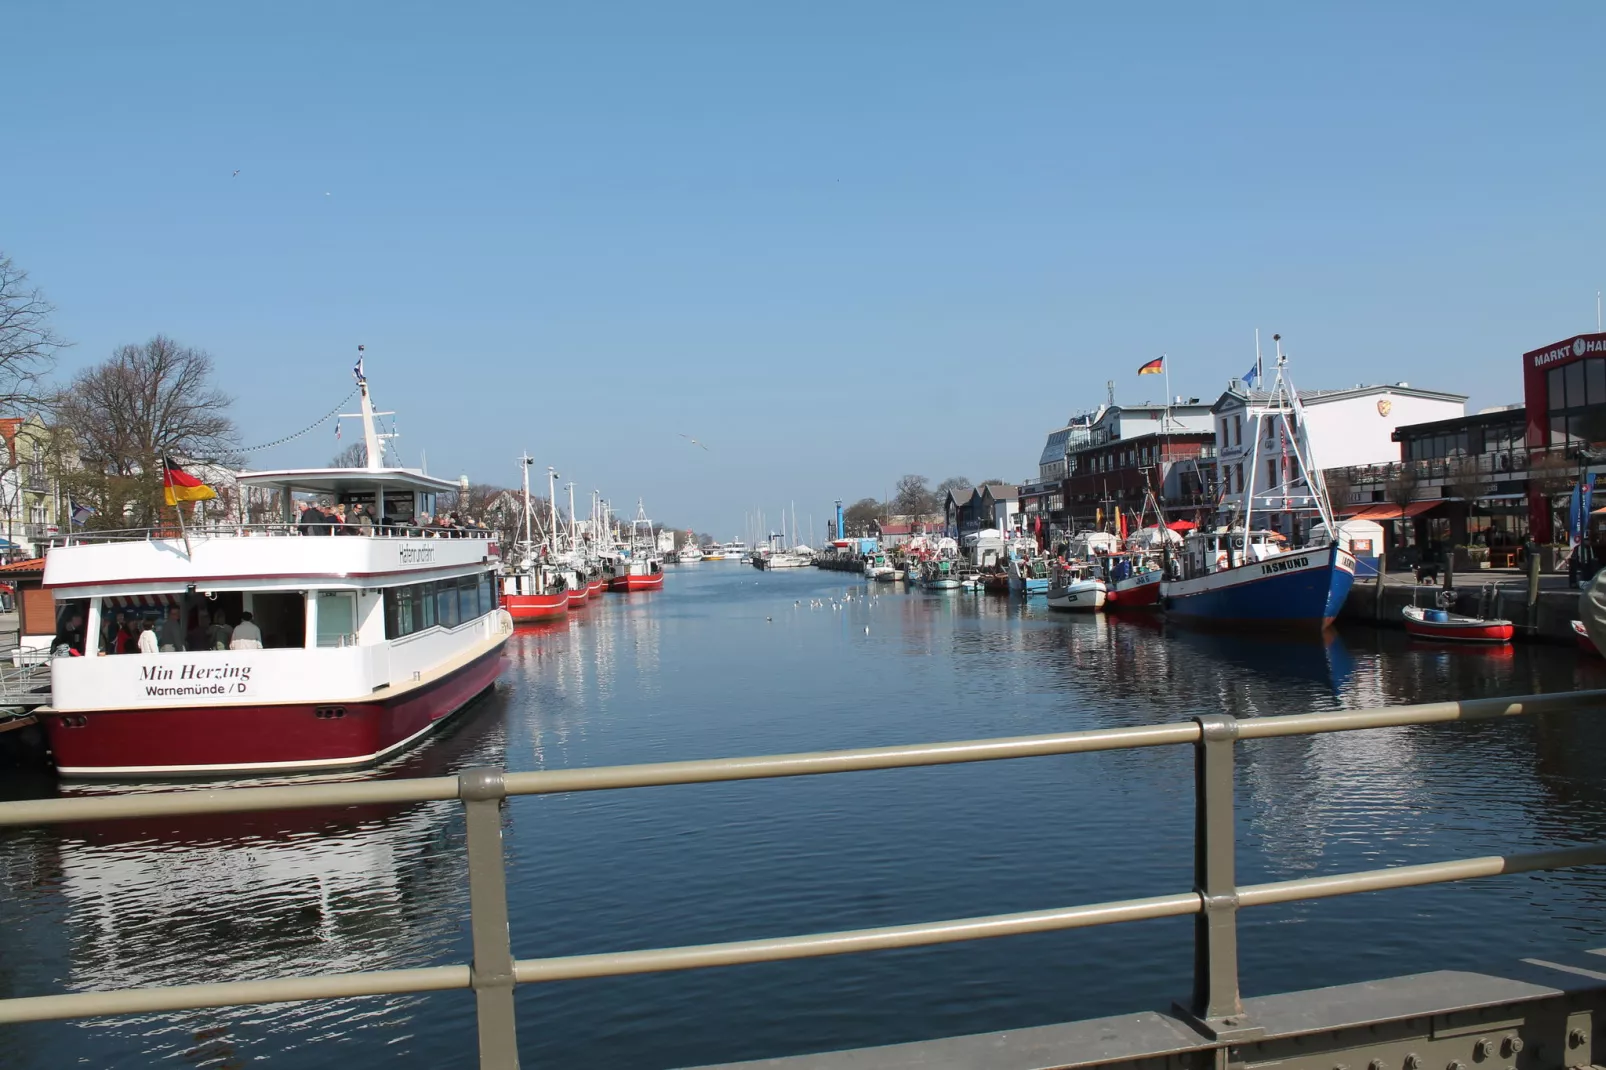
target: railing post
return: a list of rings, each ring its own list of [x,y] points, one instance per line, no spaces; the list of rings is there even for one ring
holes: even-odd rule
[[[1234,1034],[1247,1028],[1239,994],[1236,931],[1237,894],[1235,876],[1234,779],[1234,745],[1237,735],[1237,721],[1230,715],[1214,714],[1197,717],[1202,732],[1195,748],[1195,887],[1201,898],[1203,907],[1195,922],[1194,980],[1190,1014],[1213,1035]]]
[[[476,998],[481,1070],[517,1070],[519,1064],[516,1035],[513,958],[511,948],[500,810],[506,791],[503,770],[479,767],[459,774],[459,796],[465,808],[473,954],[471,982]]]

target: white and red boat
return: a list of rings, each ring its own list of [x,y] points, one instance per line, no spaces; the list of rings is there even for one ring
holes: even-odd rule
[[[632,525],[631,539],[628,547],[617,548],[604,554],[602,558],[602,569],[610,590],[618,592],[644,591],[662,589],[664,578],[662,563],[656,552],[650,521],[646,517],[643,504],[638,499],[638,514]]]
[[[60,619],[83,621],[83,656],[59,656],[51,661],[51,703],[39,710],[59,772],[66,777],[170,777],[313,770],[366,765],[422,739],[494,683],[513,621],[499,603],[500,552],[490,532],[458,529],[448,533],[414,525],[455,484],[409,469],[383,468],[366,383],[359,374],[368,468],[259,471],[240,474],[239,484],[278,504],[279,522],[191,529],[186,536],[125,532],[73,537],[48,552],[43,585],[54,594]],[[114,655],[103,650],[102,625],[112,609],[152,602],[161,607],[150,615],[177,613],[180,640],[161,652]],[[297,533],[295,493],[371,507],[376,524],[325,537]],[[207,619],[230,627],[208,632]]]
[[[564,617],[568,611],[569,593],[558,581],[556,571],[542,560],[544,555],[534,540],[534,510],[529,488],[529,466],[534,462],[527,455],[521,459],[524,497],[523,538],[518,545],[518,562],[501,577],[501,604],[515,623],[528,623]]]
[[[1415,606],[1405,606],[1402,612],[1407,633],[1417,637],[1448,641],[1490,643],[1509,643],[1514,633],[1513,622],[1501,619],[1486,619],[1453,614],[1441,609],[1431,609]]]

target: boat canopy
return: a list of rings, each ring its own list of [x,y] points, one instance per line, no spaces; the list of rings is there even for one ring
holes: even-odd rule
[[[341,495],[357,492],[370,492],[378,488],[399,493],[421,491],[432,493],[450,492],[459,488],[457,482],[428,475],[415,469],[377,469],[321,468],[250,471],[238,473],[237,481],[242,486],[254,486],[320,494]]]

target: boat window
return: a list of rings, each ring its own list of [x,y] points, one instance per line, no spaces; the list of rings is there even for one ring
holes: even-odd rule
[[[459,578],[387,588],[383,590],[386,639],[395,639],[438,626],[451,627],[477,619],[494,610],[497,604],[497,591],[492,573],[486,571]]]
[[[437,622],[440,626],[448,628],[456,627],[460,621],[455,581],[449,580],[433,584],[435,597]]]
[[[457,578],[456,584],[460,622],[466,622],[474,619],[479,616],[478,601],[478,580],[474,575]]]
[[[479,607],[478,616],[491,612],[495,607],[497,601],[491,572],[482,572],[479,576]]]
[[[356,645],[356,595],[351,592],[338,592],[322,591],[318,593],[317,614],[317,646],[322,647],[335,647]]]

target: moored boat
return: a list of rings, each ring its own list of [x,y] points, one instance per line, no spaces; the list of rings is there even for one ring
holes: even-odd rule
[[[1406,606],[1402,610],[1406,632],[1416,637],[1458,642],[1509,643],[1514,633],[1514,626],[1509,620],[1480,618],[1453,614],[1441,609]]]
[[[423,738],[496,681],[513,622],[499,602],[500,551],[489,531],[440,531],[418,524],[456,484],[409,469],[382,467],[367,384],[358,367],[368,462],[365,468],[242,472],[238,483],[279,501],[279,521],[192,531],[184,538],[158,532],[132,539],[125,534],[79,535],[48,551],[44,582],[66,620],[82,621],[83,656],[53,658],[51,704],[38,710],[63,777],[163,777],[308,771],[370,764]],[[132,603],[157,606],[163,621],[159,652],[112,655],[100,649],[104,612]],[[317,537],[295,522],[295,493],[368,508],[379,522],[338,537]]]
[[[1104,607],[1107,596],[1107,585],[1103,580],[1093,575],[1089,569],[1081,566],[1073,566],[1068,568],[1058,569],[1046,594],[1047,604],[1051,610],[1095,612]]]
[[[568,594],[556,580],[555,572],[541,561],[541,554],[534,539],[534,510],[529,488],[529,468],[533,460],[526,455],[522,460],[524,515],[522,519],[522,537],[517,546],[517,562],[510,562],[500,581],[501,606],[515,623],[526,623],[558,618],[567,614]]]
[[[1571,624],[1579,648],[1585,652],[1597,656],[1601,656],[1601,652],[1581,620],[1573,620]]]
[[[662,588],[664,580],[663,568],[655,550],[651,524],[645,514],[643,503],[638,498],[638,515],[632,523],[630,545],[603,554],[602,567],[609,591],[630,592],[657,590]]]

